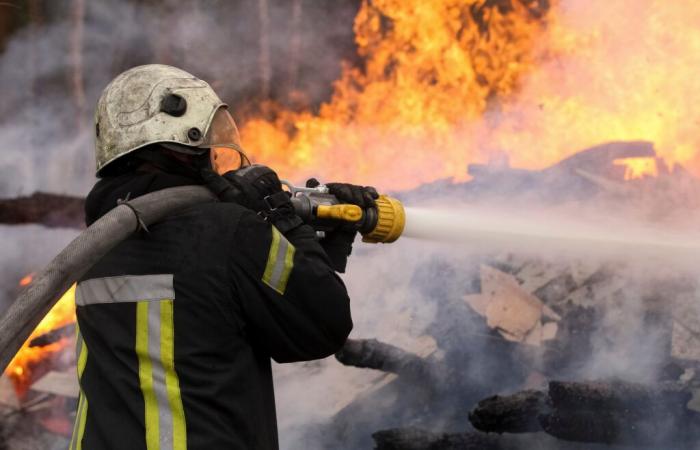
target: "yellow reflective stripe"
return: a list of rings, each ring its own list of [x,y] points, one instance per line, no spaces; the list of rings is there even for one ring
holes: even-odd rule
[[[144,399],[146,446],[148,450],[185,450],[187,446],[186,426],[184,410],[178,378],[175,369],[174,340],[174,301],[165,299],[160,301],[137,302],[136,347],[139,364],[139,379]]]
[[[78,438],[76,442],[76,450],[82,450],[82,441],[84,434],[85,429],[87,412],[88,408],[88,403],[87,399],[84,394],[80,397],[83,399],[83,404],[82,409],[79,410],[78,431]]]
[[[78,440],[79,421],[81,416],[81,409],[83,405],[84,397],[81,391],[79,394],[79,400],[74,423],[72,435],[70,444],[69,449],[73,450],[76,448],[76,444]]]
[[[87,358],[87,347],[81,337],[78,338],[81,340],[81,348],[79,353],[77,365],[78,375],[79,380],[81,379],[86,366]]]
[[[70,450],[82,450],[82,441],[84,434],[87,411],[87,400],[84,393],[80,392],[79,401],[74,425],[72,437],[70,445]]]
[[[293,266],[293,261],[295,250],[294,246],[286,240],[276,228],[272,226],[272,241],[265,270],[263,276],[262,281],[280,294],[284,294]]]
[[[290,275],[293,268],[293,260],[295,252],[295,248],[293,245],[289,244],[286,251],[284,262],[284,268],[282,273],[280,279],[277,291],[283,294],[285,292],[288,280]]]
[[[173,301],[164,301],[160,303],[161,325],[161,334],[160,338],[161,346],[161,358],[165,373],[165,378],[168,402],[172,415],[172,441],[174,450],[186,450],[186,428],[184,411],[179,384],[179,380],[175,371],[174,350],[174,322]]]
[[[265,270],[262,279],[265,283],[274,288],[271,284],[273,273],[277,259],[277,256],[279,248],[280,239],[281,235],[277,229],[273,225],[272,230],[272,242],[270,248],[267,262]]]
[[[139,379],[140,385],[144,399],[145,411],[145,420],[146,446],[148,450],[159,450],[159,431],[158,408],[155,392],[153,387],[152,366],[151,360],[148,349],[148,312],[149,302],[138,302],[136,305],[137,311],[136,316],[136,350],[139,366]]]
[[[79,394],[79,400],[70,446],[70,450],[78,450],[82,449],[82,440],[84,435],[87,412],[87,399],[81,387]],[[88,350],[85,344],[77,324],[76,325],[76,352],[78,356],[77,369],[79,383],[80,383],[87,362]]]

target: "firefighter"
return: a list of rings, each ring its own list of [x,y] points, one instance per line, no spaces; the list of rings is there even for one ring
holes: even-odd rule
[[[250,165],[241,145],[236,126],[226,107],[207,83],[173,66],[149,65],[129,69],[110,82],[97,104],[95,131],[98,181],[86,199],[86,221],[88,226],[124,200],[169,187],[203,184],[211,188],[221,201],[197,205],[140,231],[111,250],[80,279],[76,293],[78,332],[77,350],[80,397],[70,449],[176,450],[193,449],[276,449],[278,444],[270,357],[279,363],[319,359],[335,353],[344,343],[352,327],[348,294],[336,271],[343,271],[355,233],[342,229],[319,242],[314,230],[297,218],[275,172],[266,166]],[[334,183],[331,191],[345,201],[369,207],[377,196],[373,189]]]

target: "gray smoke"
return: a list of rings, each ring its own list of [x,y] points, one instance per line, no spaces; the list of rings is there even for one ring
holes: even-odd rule
[[[0,56],[0,76],[3,98],[0,104],[0,196],[11,197],[39,190],[84,195],[93,183],[92,109],[103,87],[117,74],[134,65],[157,62],[177,65],[207,80],[235,108],[259,95],[265,84],[260,71],[260,26],[257,2],[201,1],[167,1],[162,3],[86,1],[82,51],[83,105],[77,103],[72,81],[76,69],[71,60],[70,36],[75,30],[69,13],[71,1],[58,0],[46,3],[46,22],[37,29],[29,27],[16,32]],[[489,341],[479,338],[489,331],[466,308],[461,296],[477,292],[479,265],[509,261],[509,257],[482,249],[401,239],[393,245],[370,246],[357,243],[344,278],[351,293],[355,326],[352,338],[376,338],[444,362],[462,376],[454,400],[434,410],[417,410],[428,419],[420,424],[457,431],[468,428],[466,415],[476,399],[522,386],[525,376],[517,362],[499,359]],[[411,413],[398,410],[405,405],[420,406],[419,398],[411,403],[411,386],[391,385],[392,377],[378,372],[341,366],[334,358],[307,363],[275,366],[280,439],[283,449],[348,448],[369,447],[371,433],[381,428],[413,425]],[[599,322],[602,332],[593,339],[591,357],[579,362],[572,376],[578,379],[618,377],[628,380],[649,381],[656,377],[665,353],[663,330],[648,318],[649,295],[659,271],[634,265],[637,255],[629,254],[613,274],[621,281],[605,294]],[[352,55],[352,20],[358,3],[351,1],[304,2],[298,72],[291,73],[291,1],[269,1],[270,95],[284,100],[294,89],[304,92],[312,106],[329,96],[331,81],[338,77],[341,59]],[[19,278],[40,268],[75,235],[74,231],[27,227],[0,227],[2,258],[0,305],[13,297]],[[451,207],[461,195],[447,183],[432,186],[430,206]],[[547,263],[565,268],[574,263],[551,254],[537,255]],[[665,279],[684,271],[687,278],[698,279],[695,267],[685,267]],[[698,298],[693,286],[685,297]],[[532,202],[531,209],[542,210],[542,203]]]
[[[80,45],[81,67],[75,66],[71,44],[76,28],[70,13],[73,3],[66,0],[44,3],[44,22],[36,27],[29,25],[15,33],[0,56],[0,76],[3,98],[0,104],[0,139],[3,149],[0,167],[0,196],[13,196],[38,190],[79,194],[84,194],[94,181],[92,174],[94,159],[92,154],[93,110],[101,91],[115,75],[133,66],[150,63],[165,63],[181,67],[208,81],[236,113],[261,95],[263,75],[268,77],[269,95],[284,102],[295,91],[304,92],[307,104],[315,105],[329,96],[332,81],[339,76],[341,59],[353,56],[352,22],[357,6],[354,1],[303,3],[298,23],[299,39],[291,43],[289,37],[294,26],[292,2],[269,1],[268,45],[270,71],[263,74],[260,64],[261,26],[257,2],[236,2],[166,1],[157,3],[92,1],[85,3],[82,40]],[[76,71],[81,74],[84,102],[78,98],[74,81]]]

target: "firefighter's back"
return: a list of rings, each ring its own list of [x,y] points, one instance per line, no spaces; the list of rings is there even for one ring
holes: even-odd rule
[[[233,204],[213,203],[197,206],[137,234],[119,245],[88,272],[79,283],[76,298],[79,329],[78,362],[81,390],[74,440],[87,449],[159,449],[277,448],[277,437],[269,355],[256,351],[249,341],[240,309],[230,257],[243,243],[234,241],[234,232],[243,208]]]

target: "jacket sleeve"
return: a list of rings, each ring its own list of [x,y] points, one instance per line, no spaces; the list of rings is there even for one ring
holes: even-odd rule
[[[291,362],[323,358],[337,352],[344,343],[352,328],[349,300],[345,286],[333,269],[327,256],[316,240],[314,230],[305,225],[290,231],[285,237],[274,227],[264,221],[252,212],[245,212],[241,218],[235,233],[236,246],[233,260],[234,282],[239,296],[247,332],[258,346],[265,349],[276,362]]]

